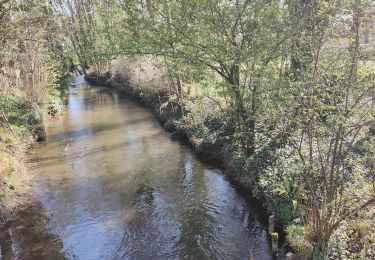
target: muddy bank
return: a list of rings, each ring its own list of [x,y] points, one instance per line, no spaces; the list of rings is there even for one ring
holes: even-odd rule
[[[46,136],[44,121],[41,116],[40,118],[35,118],[34,122],[24,122],[20,125],[26,130],[22,132],[14,130],[10,124],[9,126],[10,134],[8,133],[2,134],[1,138],[5,149],[2,149],[0,153],[1,158],[0,160],[1,164],[0,171],[1,175],[0,194],[2,195],[0,199],[0,227],[4,226],[9,221],[14,219],[17,214],[17,212],[28,206],[31,199],[30,196],[30,190],[32,183],[32,178],[28,173],[24,165],[24,161],[27,151],[32,144],[45,140]],[[37,113],[40,111],[33,111],[32,113]]]

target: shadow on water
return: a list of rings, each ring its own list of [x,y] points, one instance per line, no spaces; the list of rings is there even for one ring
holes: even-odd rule
[[[43,209],[40,205],[32,205],[19,212],[18,220],[8,223],[6,227],[0,230],[0,239],[1,255],[0,259],[24,259],[33,260],[66,259],[62,252],[63,244],[59,237],[48,232],[46,226],[49,220]]]
[[[48,138],[50,140],[63,140],[67,143],[76,139],[82,138],[86,138],[96,134],[100,134],[102,132],[114,130],[116,130],[116,128],[120,128],[125,127],[123,126],[127,124],[134,125],[139,124],[147,121],[150,120],[151,115],[150,117],[140,118],[129,120],[127,120],[123,122],[118,122],[105,125],[93,125],[86,127],[78,129],[73,129],[73,130],[62,133],[58,133],[49,135]]]
[[[130,141],[118,143],[110,145],[103,145],[99,147],[93,148],[88,148],[85,146],[81,151],[68,152],[64,153],[65,150],[62,148],[65,146],[61,146],[61,154],[58,155],[32,158],[27,161],[30,163],[29,169],[32,170],[49,166],[58,165],[65,162],[66,163],[74,162],[76,160],[84,160],[89,157],[95,155],[123,148],[131,143],[131,139]],[[156,133],[148,138],[157,138],[160,133]],[[76,139],[69,139],[72,143]],[[67,135],[70,137],[74,136],[74,134],[70,134],[72,135]],[[68,143],[68,142],[64,142],[64,144]]]

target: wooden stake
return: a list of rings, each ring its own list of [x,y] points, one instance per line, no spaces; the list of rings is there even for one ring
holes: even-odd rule
[[[277,232],[273,232],[271,235],[272,243],[272,250],[273,252],[277,252],[278,250],[278,234]]]
[[[271,235],[274,231],[275,218],[274,215],[270,215],[272,216],[269,216],[269,232]]]

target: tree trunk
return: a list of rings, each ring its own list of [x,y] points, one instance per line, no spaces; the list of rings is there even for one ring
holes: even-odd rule
[[[177,76],[177,89],[178,101],[181,113],[181,116],[184,117],[184,113],[183,100],[183,96],[182,85],[181,81],[180,76]]]
[[[240,86],[240,70],[239,65],[233,65],[230,70],[230,74],[227,80],[231,87],[232,94],[234,102],[234,111],[236,120],[237,130],[238,131],[244,134],[244,137],[241,136],[241,142],[244,152],[246,156],[252,156],[255,152],[255,131],[256,127],[255,112],[255,97],[254,95],[253,98],[252,110],[250,116],[248,115],[245,107],[244,100],[241,93]],[[253,96],[255,93],[256,87],[253,90]]]

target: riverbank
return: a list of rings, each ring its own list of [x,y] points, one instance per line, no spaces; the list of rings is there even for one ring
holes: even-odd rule
[[[67,78],[60,82],[59,88],[46,94],[44,103],[31,103],[21,94],[16,94],[0,96],[1,117],[0,124],[0,227],[5,225],[9,221],[14,219],[19,211],[33,203],[30,197],[31,188],[33,181],[24,164],[27,151],[32,144],[46,139],[45,127],[45,123],[47,119],[54,116],[62,111],[63,107],[64,92],[68,85]]]
[[[298,203],[305,203],[294,199],[299,196],[304,197],[304,187],[298,185],[298,177],[284,173],[287,171],[298,172],[298,156],[282,136],[265,137],[259,131],[258,138],[258,146],[255,153],[251,156],[247,156],[242,153],[241,144],[237,135],[241,134],[231,130],[225,101],[221,100],[215,89],[205,86],[202,92],[197,91],[203,87],[198,87],[194,94],[194,83],[186,84],[186,88],[182,89],[183,97],[176,95],[176,87],[166,80],[165,71],[150,64],[150,58],[120,58],[112,64],[110,71],[102,74],[90,73],[86,76],[86,80],[94,85],[101,85],[116,89],[130,96],[143,103],[153,111],[163,127],[174,135],[186,138],[196,152],[212,160],[219,162],[224,172],[246,189],[255,198],[263,204],[269,215],[274,215],[277,229],[286,234],[286,244],[279,244],[280,247],[291,247],[293,252],[301,259],[311,259],[313,255],[329,255],[334,259],[336,254],[348,255],[349,250],[354,255],[368,256],[372,254],[372,233],[365,230],[372,225],[373,208],[359,216],[363,224],[350,220],[343,222],[342,227],[332,235],[328,248],[329,252],[318,252],[314,251],[313,241],[307,236],[308,232],[303,224],[304,212],[304,206]],[[347,247],[348,251],[342,249]]]
[[[275,162],[276,156],[273,152],[283,145],[276,141],[264,146],[253,158],[248,158],[240,153],[235,138],[231,138],[235,133],[228,134],[228,126],[224,125],[225,121],[216,100],[210,97],[186,96],[181,110],[181,105],[172,93],[170,85],[161,76],[163,72],[149,64],[144,60],[126,63],[132,67],[128,69],[123,66],[118,67],[101,75],[92,72],[84,77],[91,85],[100,85],[115,89],[141,102],[151,109],[163,127],[174,136],[178,136],[187,140],[196,153],[218,163],[225,173],[241,186],[248,190],[251,195],[262,203],[270,215],[276,215],[276,229],[284,234],[284,224],[294,219],[296,215],[293,209],[293,202],[284,199],[272,197],[263,190],[259,183],[259,175]],[[143,66],[148,67],[144,73],[149,76],[141,76],[144,70]],[[180,116],[182,108],[185,116]]]
[[[92,72],[84,77],[91,85],[104,86],[116,89],[142,103],[152,110],[162,126],[174,136],[183,138],[187,140],[197,154],[201,155],[208,159],[218,162],[225,171],[227,175],[230,175],[236,181],[243,186],[249,188],[255,181],[237,170],[235,163],[232,152],[229,146],[230,142],[216,142],[209,137],[217,134],[214,130],[214,124],[220,122],[208,122],[213,124],[205,127],[198,125],[188,123],[181,119],[177,102],[168,98],[163,91],[153,91],[145,87],[135,86],[128,84],[128,82],[119,80],[116,75],[112,77],[112,72],[107,72],[103,75],[98,75]]]

